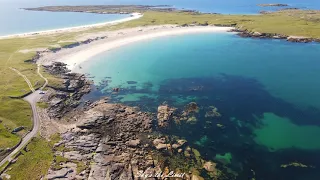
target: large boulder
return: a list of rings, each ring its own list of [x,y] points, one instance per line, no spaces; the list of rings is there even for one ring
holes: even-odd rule
[[[140,143],[140,139],[135,139],[137,140],[130,140],[125,143],[130,147],[137,147]]]
[[[166,141],[165,138],[159,138],[161,139],[157,139],[153,140],[153,143],[156,147],[157,145],[162,143],[163,145]]]
[[[73,170],[69,168],[63,168],[57,171],[51,171],[50,169],[48,176],[47,174],[47,178],[48,180],[61,179],[66,178],[68,174],[73,172]]]
[[[163,144],[161,143],[157,145],[156,148],[157,150],[161,150],[170,148],[172,146],[169,144]]]
[[[172,108],[167,105],[162,105],[158,107],[158,115],[157,113],[158,124],[160,127],[164,127],[168,126],[169,122],[169,120],[173,114],[176,109],[177,108]]]

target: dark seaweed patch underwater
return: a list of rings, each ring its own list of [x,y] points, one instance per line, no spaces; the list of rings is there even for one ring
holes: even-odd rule
[[[158,91],[152,90],[152,83],[144,83],[144,88],[137,89],[135,85],[139,82],[132,83],[128,89],[121,89],[119,93],[113,93],[112,88],[108,86],[107,80],[103,83],[94,87],[95,90],[85,97],[84,100],[99,98],[103,96],[111,96],[113,102],[120,102],[128,105],[137,106],[146,111],[156,112],[158,106],[164,102],[179,109],[184,109],[189,102],[196,102],[200,110],[196,115],[196,123],[183,122],[179,124],[171,123],[168,129],[158,129],[161,133],[186,139],[192,147],[197,149],[201,154],[202,158],[219,163],[217,167],[229,173],[237,174],[236,179],[243,180],[248,179],[271,180],[315,180],[320,178],[320,146],[316,136],[320,134],[320,123],[316,121],[320,112],[317,108],[301,109],[279,98],[273,97],[257,80],[233,75],[222,74],[214,77],[204,77],[169,79],[162,82]],[[266,130],[262,132],[266,134],[269,139],[265,144],[263,137],[259,142],[259,130],[267,126],[273,126],[279,134]],[[212,106],[217,107],[220,117],[205,116]],[[289,123],[299,130],[291,132],[283,128],[281,123]],[[271,117],[277,117],[275,124],[278,128],[271,124],[266,124],[266,117]],[[124,96],[138,94],[136,98],[125,100]],[[313,139],[305,139],[310,131]],[[283,139],[281,133],[288,135],[279,143],[279,139]]]

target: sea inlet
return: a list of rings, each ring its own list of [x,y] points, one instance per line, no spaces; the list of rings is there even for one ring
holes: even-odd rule
[[[88,74],[94,82],[94,90],[83,98],[94,100],[106,95],[112,97],[112,101],[139,107],[143,110],[156,113],[158,106],[164,103],[181,111],[190,103],[196,103],[198,110],[193,116],[187,120],[172,123],[169,128],[160,131],[171,136],[177,136],[186,139],[192,147],[196,148],[204,159],[211,160],[218,163],[218,167],[230,173],[237,174],[237,179],[279,179],[301,180],[316,179],[320,177],[320,125],[320,61],[319,56],[320,48],[319,44],[305,44],[291,43],[281,40],[245,39],[231,33],[206,33],[200,34],[171,36],[134,43],[100,54],[76,67],[76,71]],[[120,88],[120,92],[114,93],[114,88]]]

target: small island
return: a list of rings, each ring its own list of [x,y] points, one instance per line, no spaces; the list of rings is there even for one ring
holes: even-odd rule
[[[263,7],[285,7],[290,5],[287,4],[283,4],[275,3],[277,4],[273,3],[275,4],[258,4],[258,6]]]

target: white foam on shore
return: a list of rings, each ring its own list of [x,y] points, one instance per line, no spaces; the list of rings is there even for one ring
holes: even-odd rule
[[[15,34],[11,35],[0,36],[0,39],[15,38],[24,37],[28,37],[38,35],[47,35],[52,34],[65,32],[69,32],[81,30],[95,27],[99,27],[107,25],[113,25],[129,21],[141,18],[143,15],[144,14],[136,13],[132,13],[130,17],[125,18],[118,20],[110,21],[102,23],[99,23],[87,25],[78,26],[65,28],[56,29],[40,31],[24,33]]]

